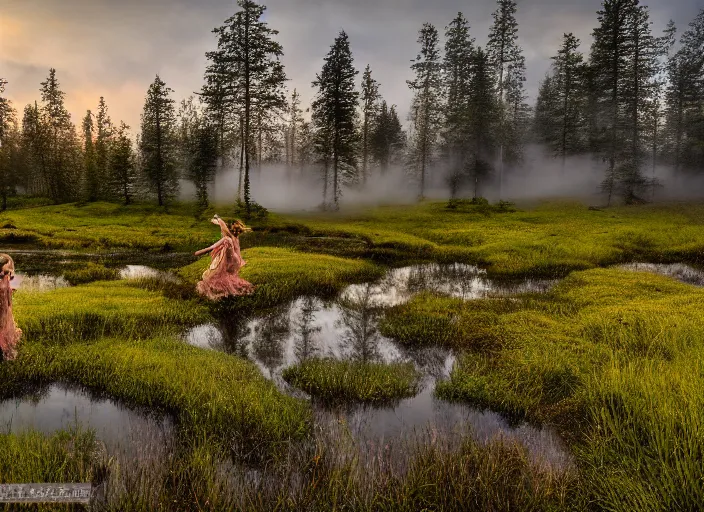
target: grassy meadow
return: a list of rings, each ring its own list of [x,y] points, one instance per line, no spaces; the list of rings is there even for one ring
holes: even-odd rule
[[[704,204],[670,204],[592,209],[575,202],[553,202],[507,208],[458,202],[386,207],[330,213],[273,214],[252,224],[255,231],[243,236],[244,276],[258,287],[254,296],[228,300],[216,306],[199,299],[192,290],[209,261],[207,256],[177,270],[180,285],[151,279],[117,280],[115,269],[94,262],[65,273],[72,287],[43,292],[18,291],[14,298],[15,317],[24,334],[17,360],[0,363],[0,399],[15,396],[29,384],[63,383],[80,386],[123,403],[151,409],[175,418],[181,442],[171,450],[146,459],[118,464],[99,455],[93,432],[74,430],[46,436],[33,432],[11,434],[0,431],[0,482],[92,480],[111,483],[99,510],[655,510],[697,510],[704,504],[704,380],[704,289],[658,275],[613,267],[629,261],[704,265]],[[485,445],[467,438],[458,447],[439,440],[395,449],[409,455],[400,469],[383,453],[365,460],[345,433],[321,428],[310,402],[281,392],[252,362],[237,356],[190,346],[180,338],[185,330],[221,317],[257,314],[307,294],[329,299],[349,284],[377,280],[388,266],[417,262],[475,263],[495,278],[546,277],[565,278],[547,293],[465,301],[426,292],[384,312],[378,329],[405,348],[440,346],[452,349],[459,359],[449,378],[436,386],[436,398],[501,412],[507,419],[554,427],[568,444],[575,466],[561,472],[532,462],[523,446],[498,440]],[[39,206],[0,212],[0,246],[21,249],[58,249],[85,252],[192,252],[219,239],[219,230],[207,221],[213,211],[228,219],[228,208],[214,208],[196,219],[193,205],[174,205],[168,211],[145,205],[125,206],[97,203],[85,205]],[[379,404],[416,394],[418,376],[413,367],[314,359],[286,369],[284,379],[325,403],[356,402]]]

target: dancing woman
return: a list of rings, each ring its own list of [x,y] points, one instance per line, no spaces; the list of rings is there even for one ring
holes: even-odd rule
[[[14,291],[10,282],[15,279],[15,273],[14,262],[10,256],[6,254],[0,254],[0,360],[11,360],[15,359],[17,352],[16,346],[21,336],[22,332],[15,323],[12,311],[12,296]]]
[[[253,285],[239,276],[239,270],[246,264],[241,255],[240,250],[239,235],[252,229],[246,227],[241,221],[237,220],[228,228],[227,224],[216,215],[211,219],[212,223],[219,226],[221,230],[221,239],[210,247],[197,251],[194,255],[199,256],[211,252],[211,263],[208,269],[203,273],[202,280],[197,285],[197,292],[212,300],[218,300],[230,295],[236,296],[252,294],[255,289]]]

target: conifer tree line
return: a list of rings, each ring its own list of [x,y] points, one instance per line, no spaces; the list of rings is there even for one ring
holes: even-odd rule
[[[192,182],[199,206],[208,207],[210,189],[218,171],[236,169],[238,184],[234,200],[250,213],[258,207],[251,188],[254,178],[266,183],[268,166],[275,164],[284,169],[289,184],[302,177],[318,179],[322,207],[337,209],[346,189],[365,186],[394,169],[403,169],[422,200],[431,187],[445,186],[451,198],[478,198],[493,189],[504,200],[505,184],[521,173],[526,144],[538,143],[567,170],[570,156],[592,156],[603,169],[602,189],[606,201],[640,202],[651,198],[658,187],[657,169],[664,165],[678,176],[704,172],[704,10],[679,34],[672,21],[661,34],[653,34],[648,7],[635,0],[603,0],[588,51],[572,33],[566,33],[540,86],[534,107],[527,105],[525,90],[526,63],[521,49],[516,0],[498,0],[486,42],[472,38],[469,20],[460,12],[441,30],[429,23],[421,25],[407,83],[412,95],[405,131],[395,105],[383,97],[384,88],[368,64],[355,62],[348,35],[341,30],[323,57],[322,68],[311,81],[314,97],[309,107],[303,106],[299,90],[289,90],[277,31],[264,20],[265,7],[251,0],[238,0],[236,13],[213,31],[216,48],[208,53],[202,88],[177,104],[173,90],[157,75],[146,91],[139,128],[111,121],[106,98],[100,97],[76,127],[66,108],[57,72],[53,68],[40,86],[38,99],[19,113],[3,94],[8,82],[0,77],[0,208],[7,208],[8,198],[20,194],[45,197],[56,203],[106,200],[123,202],[150,199],[164,207],[177,199],[181,180]]]
[[[648,7],[635,0],[605,0],[598,14],[599,25],[594,29],[591,47],[586,55],[580,51],[580,41],[571,33],[565,34],[561,45],[552,59],[552,69],[542,82],[536,104],[535,131],[538,137],[563,164],[568,156],[584,154],[595,155],[604,166],[603,189],[609,203],[618,197],[629,203],[646,201],[660,185],[656,176],[657,166],[666,166],[674,171],[675,177],[704,171],[704,9],[700,12],[678,38],[675,24],[670,20],[662,34],[653,34]]]

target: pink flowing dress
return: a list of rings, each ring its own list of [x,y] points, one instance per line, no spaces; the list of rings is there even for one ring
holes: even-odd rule
[[[21,331],[16,324],[12,312],[12,296],[13,292],[10,280],[10,276],[6,274],[0,281],[0,349],[5,360],[11,360],[15,359],[17,352],[16,347],[21,335]]]
[[[212,300],[218,300],[227,296],[239,296],[251,294],[255,289],[254,285],[239,276],[239,271],[246,263],[241,256],[239,239],[225,236],[215,244],[211,252],[211,263],[209,267],[203,274],[203,279],[197,285],[197,291],[202,295]]]

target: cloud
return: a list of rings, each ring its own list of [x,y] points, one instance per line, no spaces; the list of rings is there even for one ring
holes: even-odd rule
[[[47,77],[49,67],[55,67],[75,123],[89,109],[96,109],[99,96],[105,96],[114,121],[122,119],[136,129],[147,88],[157,72],[175,92],[175,99],[181,100],[200,88],[206,62],[204,53],[214,47],[215,39],[211,31],[233,13],[236,8],[232,0],[121,0],[4,0],[0,29],[0,74],[9,81],[7,95],[19,108],[39,98],[39,83]],[[278,38],[285,48],[284,60],[292,89],[296,86],[306,104],[314,97],[311,85],[335,36],[342,28],[348,32],[357,67],[361,71],[369,62],[386,100],[397,105],[404,116],[411,99],[405,80],[410,78],[410,61],[417,53],[417,31],[425,21],[435,24],[441,32],[458,11],[464,11],[478,44],[484,45],[495,4],[493,0],[481,0],[471,3],[461,0],[354,0],[272,0],[268,2],[267,21],[280,32]],[[589,39],[600,3],[596,0],[519,0],[518,13],[520,42],[527,58],[527,92],[533,97],[564,32],[573,32],[583,40],[583,51],[588,52]],[[681,32],[698,11],[698,0],[673,0],[665,4],[659,3],[651,9],[656,30],[661,29],[669,18],[675,18]]]

